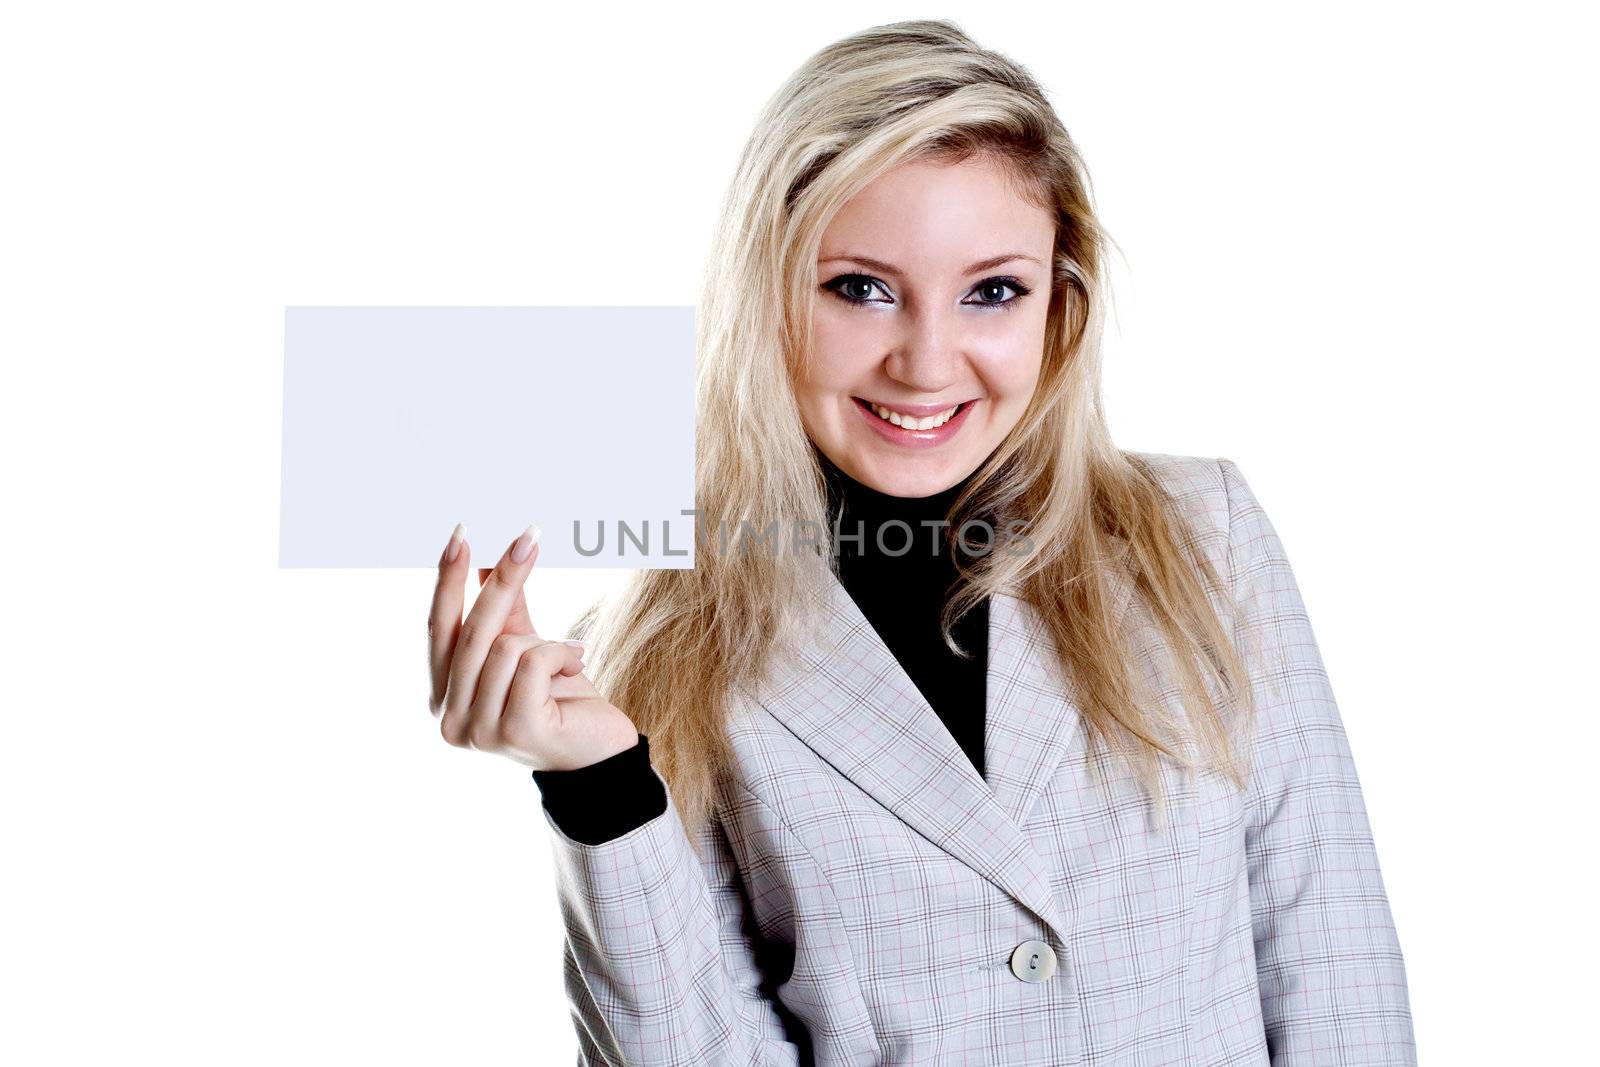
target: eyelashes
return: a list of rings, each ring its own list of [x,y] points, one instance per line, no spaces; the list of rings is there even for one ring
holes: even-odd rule
[[[892,297],[888,301],[871,299],[867,296],[850,295],[846,289],[876,288],[888,295],[883,282],[868,275],[857,273],[847,273],[836,277],[823,284],[822,288],[849,304],[860,305],[893,303]],[[1012,289],[1017,295],[1005,299],[997,300],[962,301],[966,305],[1008,310],[1033,291],[1013,275],[987,277],[972,288],[975,293],[990,290],[997,286]]]

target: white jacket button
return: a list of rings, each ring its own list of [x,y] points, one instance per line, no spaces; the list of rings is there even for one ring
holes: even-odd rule
[[[1025,982],[1036,983],[1045,981],[1056,972],[1056,957],[1049,945],[1041,941],[1026,941],[1017,946],[1010,959],[1010,965],[1015,976]]]

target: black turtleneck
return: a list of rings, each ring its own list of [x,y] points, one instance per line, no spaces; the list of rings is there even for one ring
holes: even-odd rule
[[[971,655],[963,660],[946,646],[939,631],[940,613],[958,576],[946,521],[949,509],[970,478],[930,497],[904,498],[881,493],[848,476],[818,450],[827,488],[830,523],[838,521],[840,582],[982,776],[983,772],[989,604],[985,599],[957,621],[953,633],[958,644]],[[602,844],[648,822],[666,810],[666,792],[649,762],[647,737],[641,734],[635,747],[587,767],[569,771],[532,771],[549,815],[566,836],[587,844]]]
[[[972,476],[932,496],[917,498],[892,497],[851,478],[819,452],[829,490],[830,522],[842,503],[842,516],[838,521],[840,582],[982,776],[984,772],[984,717],[988,639],[988,600],[982,601],[957,621],[952,631],[956,641],[970,656],[963,660],[947,647],[940,632],[940,614],[959,575],[950,545],[953,533],[947,521],[951,507]]]

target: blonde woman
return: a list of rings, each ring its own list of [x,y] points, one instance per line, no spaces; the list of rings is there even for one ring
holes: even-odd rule
[[[583,1064],[1414,1064],[1405,969],[1342,723],[1283,546],[1238,466],[1229,460],[1124,451],[1112,444],[1101,408],[1099,355],[1105,249],[1083,164],[1058,117],[1029,73],[941,20],[870,28],[819,51],[768,102],[731,182],[699,309],[696,567],[646,571],[580,621],[581,647],[536,634],[521,589],[539,553],[533,528],[502,554],[463,621],[470,551],[457,530],[443,554],[430,622],[431,705],[450,744],[499,753],[533,769],[554,846],[566,936],[565,972]]]

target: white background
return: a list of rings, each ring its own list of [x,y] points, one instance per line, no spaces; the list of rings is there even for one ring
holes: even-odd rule
[[[278,571],[276,561],[282,308],[296,304],[692,304],[719,197],[758,106],[808,53],[849,31],[900,18],[946,16],[1039,75],[1088,159],[1103,220],[1119,244],[1107,401],[1123,447],[1234,458],[1278,526],[1300,580],[1350,734],[1406,959],[1421,1057],[1426,1064],[1573,1062],[1585,1052],[1594,1000],[1593,436],[1596,250],[1593,37],[1576,4],[1082,5],[732,5],[627,13],[596,5],[323,3],[15,5],[0,29],[3,213],[6,654],[2,1059],[12,1063],[570,1063],[575,1047],[560,981],[560,934],[546,828],[528,772],[506,760],[444,745],[424,705],[428,571]],[[535,572],[529,587],[537,624],[555,634],[619,572]],[[528,455],[530,472],[571,456]]]

